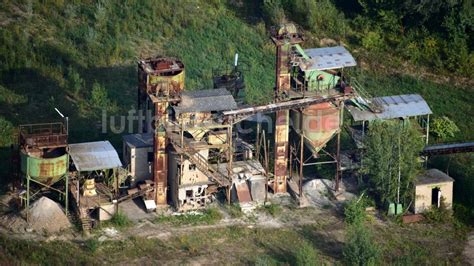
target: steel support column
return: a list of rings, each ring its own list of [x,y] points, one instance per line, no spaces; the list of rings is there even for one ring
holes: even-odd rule
[[[274,165],[274,172],[275,172],[273,188],[274,193],[285,193],[287,190],[287,183],[288,171],[287,167],[288,159],[288,148],[289,126],[289,111],[287,110],[276,112],[275,131],[275,149],[274,154],[275,158]]]
[[[155,195],[155,202],[158,207],[162,207],[167,205],[167,152],[166,154],[167,140],[166,131],[164,126],[166,122],[167,118],[166,108],[168,107],[168,102],[156,102],[155,105],[155,121],[154,144],[154,171]]]

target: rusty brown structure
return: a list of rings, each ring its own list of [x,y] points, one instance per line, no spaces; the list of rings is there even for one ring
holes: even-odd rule
[[[155,201],[157,206],[167,206],[167,180],[168,176],[167,171],[168,158],[167,153],[168,140],[165,127],[168,120],[168,108],[170,104],[179,101],[180,92],[184,90],[185,69],[182,61],[172,58],[157,57],[139,61],[138,66],[139,71],[138,76],[139,81],[138,98],[139,108],[152,111],[153,115],[153,123],[151,120],[144,124],[146,127],[150,127],[150,123],[152,123],[151,127],[154,132],[154,150],[153,177],[155,185]]]
[[[302,37],[296,28],[293,24],[288,24],[278,28],[273,28],[271,38],[276,47],[276,70],[275,93],[275,100],[276,102],[288,100],[291,87],[290,63],[292,45],[300,43],[303,41]],[[274,193],[283,193],[287,191],[288,163],[289,110],[281,110],[276,112],[275,119],[275,136],[274,159],[274,172],[273,189]]]
[[[21,180],[22,186],[26,188],[25,193],[20,195],[20,199],[24,200],[27,211],[27,221],[28,216],[30,201],[38,197],[46,190],[59,192],[60,198],[64,199],[66,208],[68,205],[68,175],[69,157],[67,153],[68,137],[68,131],[62,123],[46,123],[44,124],[35,124],[21,125],[19,128],[19,137],[18,142],[20,158],[21,158],[20,169]],[[64,181],[64,186],[57,187],[53,186],[60,181]]]
[[[274,156],[274,174],[264,174],[268,179],[266,183],[275,193],[287,193],[289,183],[297,183],[296,188],[290,188],[302,196],[303,166],[321,164],[309,161],[305,157],[305,146],[311,150],[312,158],[318,158],[320,153],[328,154],[332,161],[320,163],[336,163],[335,190],[339,188],[340,172],[340,159],[339,151],[344,101],[357,95],[350,85],[345,85],[337,70],[346,66],[354,66],[355,62],[349,52],[342,47],[321,48],[305,50],[298,45],[304,40],[294,24],[286,24],[272,30],[271,38],[276,48],[274,102],[267,105],[239,109],[231,93],[235,91],[218,83],[213,90],[184,91],[184,65],[179,59],[158,57],[139,61],[138,66],[139,87],[138,92],[139,108],[151,111],[153,115],[152,129],[154,134],[153,151],[153,179],[155,186],[155,201],[158,206],[164,206],[171,202],[178,210],[192,209],[205,204],[209,194],[220,188],[225,188],[228,201],[230,201],[234,173],[233,166],[236,154],[238,138],[233,129],[234,125],[256,113],[275,113]],[[290,134],[290,120],[311,124],[309,130],[293,126]],[[333,154],[326,151],[325,145],[336,136],[336,150]],[[323,120],[323,126],[311,126],[318,119]],[[292,176],[293,167],[299,167],[297,176]],[[219,165],[227,164],[225,172]],[[330,58],[333,54],[337,54],[335,61]],[[321,56],[323,65],[319,64]],[[329,125],[327,121],[335,123]]]

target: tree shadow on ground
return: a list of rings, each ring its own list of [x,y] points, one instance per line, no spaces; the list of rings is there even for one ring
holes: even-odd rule
[[[344,243],[336,239],[338,238],[337,234],[343,233],[339,229],[333,230],[329,228],[322,233],[321,230],[317,230],[309,226],[305,226],[299,231],[300,235],[308,241],[317,249],[320,251],[322,255],[333,258],[335,260],[342,260],[343,258],[342,251]]]

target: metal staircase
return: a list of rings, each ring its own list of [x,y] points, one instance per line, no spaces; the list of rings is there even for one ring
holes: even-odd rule
[[[197,169],[198,169],[202,172],[209,177],[220,186],[224,187],[230,185],[228,178],[217,170],[210,166],[206,158],[201,155],[198,151],[188,145],[188,147],[184,148],[179,144],[179,135],[175,133],[170,133],[172,134],[168,134],[169,139],[171,143],[178,153],[181,153],[185,155],[191,163],[195,164]]]
[[[355,78],[350,79],[350,84],[358,96],[356,98],[352,99],[352,102],[358,107],[362,109],[368,109],[373,112],[376,113],[381,113],[383,110],[381,103],[380,103],[369,94]]]

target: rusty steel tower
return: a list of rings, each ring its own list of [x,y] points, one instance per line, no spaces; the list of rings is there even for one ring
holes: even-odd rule
[[[153,168],[153,177],[155,188],[155,194],[154,199],[158,207],[167,206],[167,169],[168,159],[167,153],[168,139],[165,127],[170,114],[168,112],[170,104],[177,103],[180,99],[180,94],[184,89],[185,74],[184,65],[180,60],[172,58],[157,57],[139,61],[138,64],[138,77],[139,81],[138,96],[139,109],[143,109],[152,113],[153,117],[147,120],[145,126],[154,131],[153,151],[154,155]]]
[[[291,51],[293,45],[301,43],[303,39],[293,24],[288,24],[272,30],[272,34],[271,38],[276,47],[276,71],[275,102],[280,102],[288,100],[291,87],[291,64]],[[273,189],[274,193],[283,193],[287,191],[288,163],[288,158],[289,114],[289,110],[276,111],[275,120],[275,127],[274,178]]]

